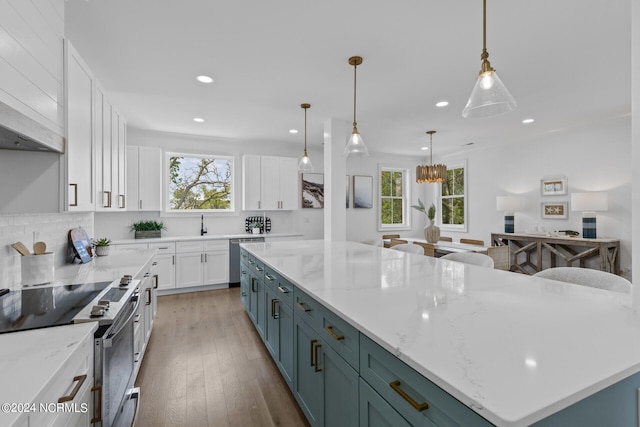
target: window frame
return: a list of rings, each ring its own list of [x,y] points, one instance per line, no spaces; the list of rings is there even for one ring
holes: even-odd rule
[[[239,216],[237,199],[238,197],[237,191],[238,187],[237,182],[239,172],[237,155],[182,151],[165,151],[162,164],[162,186],[163,208],[161,214],[164,217],[172,217],[199,216],[203,214],[206,216]],[[176,210],[170,208],[170,181],[169,166],[171,157],[212,158],[229,161],[231,170],[230,189],[231,200],[229,209],[190,209]]]
[[[377,213],[378,231],[409,230],[411,229],[411,215],[409,211],[410,207],[411,193],[411,170],[406,167],[380,164],[378,166],[377,180],[378,182],[377,191],[377,198],[378,202]],[[400,224],[382,224],[382,182],[381,175],[383,171],[398,171],[403,172],[403,222]]]
[[[438,202],[437,220],[441,229],[457,232],[464,232],[468,231],[468,204],[469,198],[468,175],[467,159],[447,165],[447,171],[462,168],[464,169],[464,192],[462,197],[464,198],[464,205],[463,224],[444,224],[442,218],[442,202],[443,198],[442,191],[442,183],[437,186],[436,195],[436,199]],[[456,198],[453,196],[451,197],[447,196],[447,198]]]

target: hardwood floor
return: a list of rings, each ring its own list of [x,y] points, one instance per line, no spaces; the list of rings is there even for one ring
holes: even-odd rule
[[[240,302],[239,288],[225,289],[158,297],[158,309],[151,338],[135,385],[141,388],[141,399],[136,427],[187,426],[210,427],[239,426],[310,426],[306,420]]]

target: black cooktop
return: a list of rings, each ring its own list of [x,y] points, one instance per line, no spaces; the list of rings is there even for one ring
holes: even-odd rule
[[[111,281],[85,284],[44,287],[32,287],[15,290],[0,296],[0,333],[5,333],[70,324],[73,318],[80,310],[86,306],[102,291],[111,284]]]

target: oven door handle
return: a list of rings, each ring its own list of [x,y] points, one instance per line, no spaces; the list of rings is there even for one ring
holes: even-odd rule
[[[121,322],[121,326],[116,331],[109,333],[107,337],[103,340],[103,344],[104,348],[110,348],[112,345],[113,337],[118,335],[134,317],[138,309],[140,302],[139,296],[136,292],[132,298],[135,298],[136,302],[134,307],[131,312],[131,313],[125,321]]]

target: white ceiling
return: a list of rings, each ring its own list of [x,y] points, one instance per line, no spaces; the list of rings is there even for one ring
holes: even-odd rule
[[[474,142],[476,147],[535,140],[543,134],[609,120],[631,113],[631,60],[630,0],[537,0],[487,0],[487,46],[491,62],[520,106],[515,112],[492,119],[463,119],[460,115],[479,72],[482,43],[482,0],[181,0],[67,0],[66,7],[67,36],[99,78],[132,127],[247,141],[282,141],[302,145],[304,117],[300,104],[308,101],[308,144],[320,150],[325,118],[353,120],[353,67],[348,64],[348,57],[359,54],[365,61],[358,68],[358,128],[370,150],[424,156],[425,152],[418,149],[429,141],[424,131],[435,128],[434,155],[462,150],[461,146]],[[212,85],[203,85],[194,78],[203,73],[216,79]],[[436,101],[449,100],[448,108],[435,108]],[[535,123],[523,126],[522,119],[534,117]],[[205,123],[193,123],[194,116],[205,118]],[[302,133],[288,134],[293,127]]]

